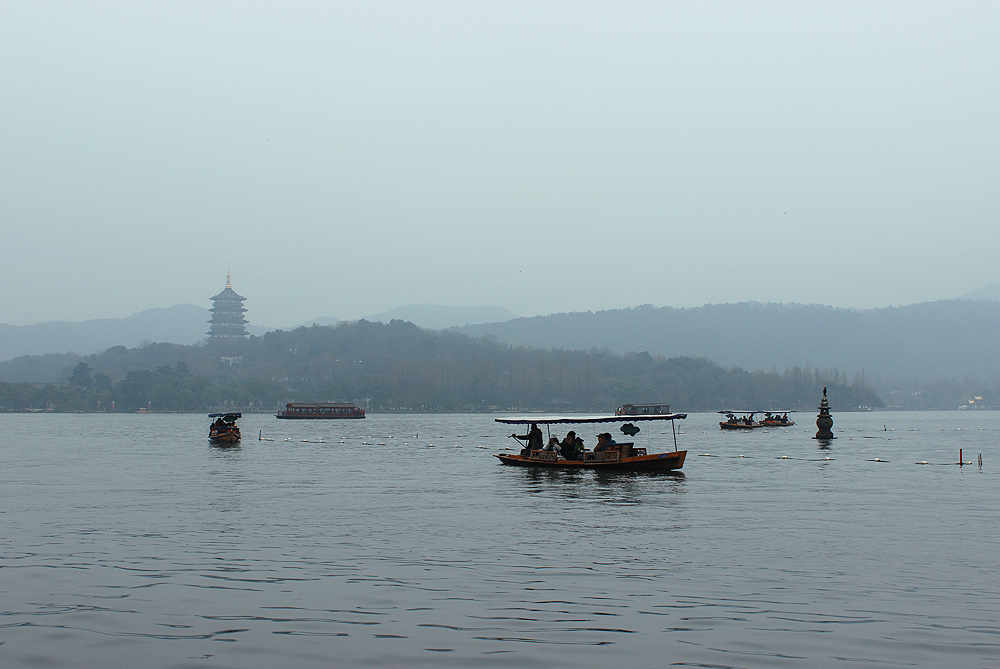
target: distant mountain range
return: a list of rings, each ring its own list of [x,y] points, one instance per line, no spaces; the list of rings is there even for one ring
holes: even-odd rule
[[[963,295],[960,299],[983,300],[1000,301],[1000,283],[996,284],[992,284]]]
[[[412,304],[362,318],[371,322],[389,323],[393,320],[404,320],[426,329],[446,329],[473,324],[499,322],[516,318],[516,314],[502,307],[490,306],[456,307],[443,305]],[[286,330],[294,329],[294,327],[318,325],[335,325],[343,320],[328,316],[309,320],[291,328],[280,328]]]
[[[394,320],[402,320],[411,322],[420,327],[428,329],[445,329],[473,324],[503,322],[517,317],[514,313],[504,308],[491,306],[458,307],[422,304],[400,307],[378,314],[366,317],[367,321],[388,323]]]
[[[477,337],[490,335],[503,343],[541,348],[574,349],[605,348],[615,353],[646,352],[652,355],[702,357],[728,367],[782,372],[795,366],[837,370],[853,381],[855,374],[865,373],[867,383],[882,393],[940,379],[978,378],[1000,386],[1000,361],[994,356],[1000,324],[1000,302],[986,297],[997,285],[969,294],[985,296],[980,299],[960,299],[889,308],[857,310],[821,306],[749,303],[709,305],[697,308],[643,307],[509,319],[511,312],[497,307],[460,308],[435,305],[412,305],[369,316],[368,321],[405,320],[427,329],[447,329]],[[77,323],[57,322],[26,326],[0,325],[0,360],[11,360],[0,366],[0,380],[39,381],[58,378],[75,359],[68,352],[85,355],[119,345],[132,348],[146,341],[191,345],[206,337],[209,311],[192,305],[180,305],[164,309],[151,309],[123,319],[104,319]],[[329,316],[307,322],[322,325],[340,322]],[[44,361],[18,357],[47,355]],[[265,328],[249,327],[254,334],[264,334]]]
[[[971,377],[1000,380],[1000,362],[995,355],[1000,324],[1000,301],[960,299],[870,310],[839,309],[827,306],[746,303],[710,305],[688,309],[644,307],[606,311],[556,314],[459,328],[460,332],[474,336],[492,335],[504,343],[534,347],[575,349],[604,348],[617,353],[645,351],[653,355],[704,357],[726,366],[739,366],[746,370],[783,371],[794,366],[838,370],[852,378],[855,373],[865,373],[867,382],[882,393],[919,380]]]
[[[118,345],[134,347],[145,341],[190,345],[206,338],[211,314],[208,310],[194,305],[187,304],[146,310],[125,318],[91,320],[80,322],[57,321],[21,326],[0,324],[0,361],[26,355],[36,355],[73,353],[87,355]],[[388,322],[394,319],[407,320],[423,328],[440,329],[513,318],[514,314],[499,307],[482,306],[472,307],[455,307],[435,305],[410,305],[367,317],[366,320]],[[322,317],[305,322],[300,325],[334,325],[341,320],[333,317]],[[251,334],[260,336],[276,328],[266,328],[251,323],[246,327]]]
[[[149,309],[125,318],[111,319],[98,319],[79,322],[56,321],[20,326],[0,324],[0,360],[7,360],[18,356],[73,352],[84,356],[117,345],[135,347],[145,340],[190,345],[206,337],[210,315],[207,309],[188,304],[164,308]]]

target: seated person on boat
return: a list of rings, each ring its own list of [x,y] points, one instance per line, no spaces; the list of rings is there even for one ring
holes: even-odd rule
[[[566,460],[575,460],[580,459],[580,454],[584,449],[582,438],[577,437],[575,431],[569,431],[566,437],[560,445],[560,453]]]
[[[604,451],[608,447],[616,443],[611,434],[607,432],[597,435],[598,442],[593,449],[595,453]]]

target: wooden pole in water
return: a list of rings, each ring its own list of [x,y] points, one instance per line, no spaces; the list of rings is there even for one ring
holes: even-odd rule
[[[963,459],[962,450],[960,447],[960,458],[959,463],[960,467],[963,466]]]

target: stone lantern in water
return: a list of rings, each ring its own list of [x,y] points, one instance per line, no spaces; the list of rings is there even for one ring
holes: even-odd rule
[[[834,421],[830,413],[830,409],[827,398],[827,390],[825,386],[823,390],[823,396],[819,407],[819,413],[817,417],[816,423],[818,430],[814,439],[823,440],[835,439],[832,430]]]

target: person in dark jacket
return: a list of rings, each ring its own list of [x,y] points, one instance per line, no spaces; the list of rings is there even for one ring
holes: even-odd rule
[[[523,435],[512,434],[511,436],[517,439],[526,440],[527,444],[526,448],[522,450],[521,455],[527,456],[533,450],[542,450],[543,446],[543,436],[541,431],[536,424],[532,423],[527,434]]]

